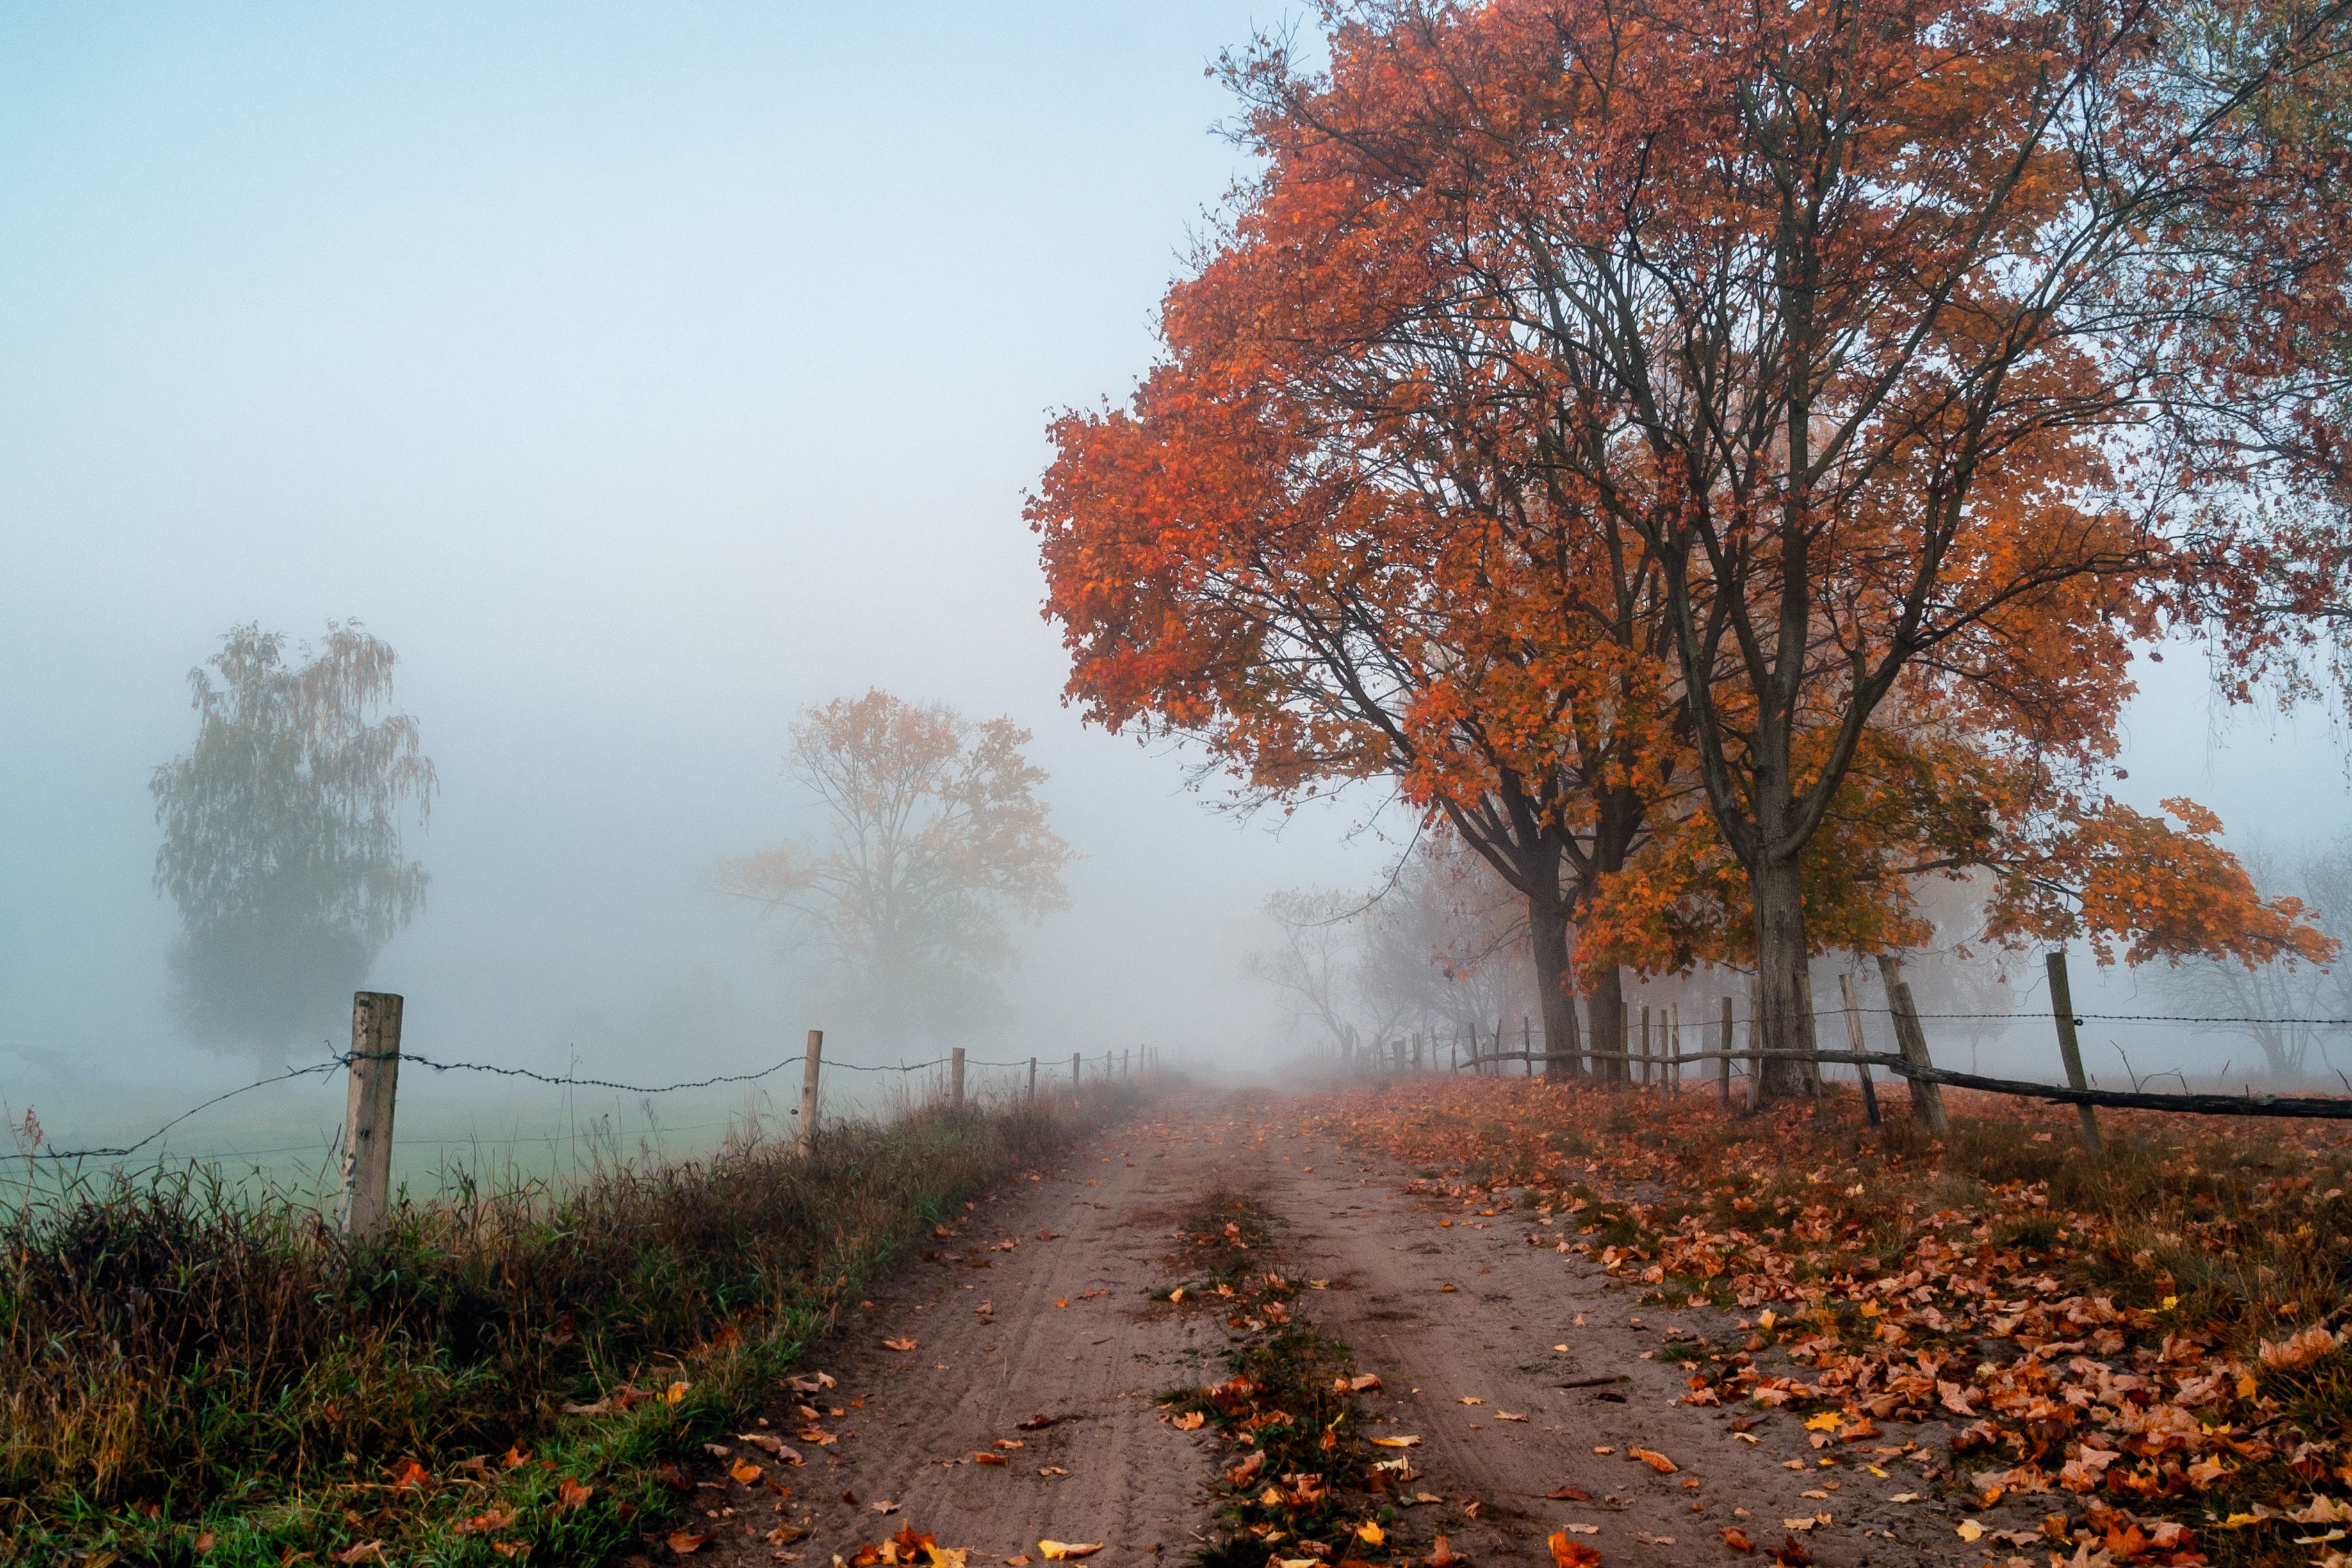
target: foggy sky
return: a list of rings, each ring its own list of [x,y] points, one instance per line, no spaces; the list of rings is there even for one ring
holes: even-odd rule
[[[1240,969],[1261,898],[1277,886],[1370,886],[1394,846],[1348,831],[1371,804],[1307,815],[1278,835],[1204,811],[1171,755],[1084,730],[1057,701],[1065,670],[1020,505],[1054,408],[1124,396],[1150,359],[1153,307],[1242,159],[1209,128],[1230,108],[1202,66],[1275,15],[1218,3],[1147,6],[217,6],[173,12],[27,5],[0,14],[0,1097],[36,1104],[61,1138],[238,1079],[248,1068],[175,1043],[161,1005],[173,908],[154,896],[149,772],[189,742],[184,675],[239,621],[314,637],[329,617],[357,616],[401,654],[400,694],[444,780],[430,833],[409,837],[435,876],[429,909],[379,962],[372,984],[407,994],[413,1049],[626,1076],[789,1048],[814,1019],[776,976],[769,934],[702,889],[700,868],[820,826],[776,769],[796,709],[875,685],[1032,726],[1059,831],[1088,858],[1069,877],[1075,909],[1024,937],[1019,1037],[1047,1058],[1148,1039],[1209,1051],[1267,1039],[1276,1014]],[[2132,801],[2187,792],[2281,846],[2347,829],[2341,741],[2322,720],[2213,721],[2194,658],[2152,669],[2129,724]],[[439,1088],[423,1111],[462,1121],[466,1095]],[[639,1047],[667,1018],[697,1043]],[[339,1088],[299,1102],[331,1119]]]

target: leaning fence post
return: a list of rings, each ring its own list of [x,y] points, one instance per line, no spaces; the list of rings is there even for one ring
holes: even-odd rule
[[[2046,962],[2053,1015],[2062,1058],[2070,1086],[2077,1089],[2088,1089],[2073,1014],[2064,950],[2061,949],[2049,952]],[[2095,1158],[2104,1152],[2094,1108],[2085,1102],[2077,1106],[2084,1140],[2088,1152]]]
[[[1731,1095],[1732,1052],[1734,1047],[1734,1005],[1731,996],[1721,997],[1721,1045],[1722,1056],[1718,1065],[1719,1103],[1726,1110],[1729,1109]]]
[[[1858,1056],[1865,1050],[1862,1022],[1851,971],[1841,972],[1840,978],[1851,1047]],[[1883,1125],[1869,1064],[1857,1062],[1859,1081],[1868,1124],[1874,1127]]]
[[[342,1232],[348,1236],[365,1236],[380,1223],[389,1206],[390,1164],[404,998],[394,994],[359,992],[354,994],[352,1050],[348,1063],[349,1089],[341,1164]]]
[[[813,1143],[817,1118],[822,1048],[824,1035],[822,1029],[810,1029],[807,1035],[799,1117],[798,1143],[801,1152],[806,1152]]]
[[[1881,954],[1878,961],[1901,1053],[1908,1065],[1925,1068],[1932,1065],[1924,1034],[1907,983],[1901,979],[1899,960],[1892,954]],[[1950,1131],[1939,1084],[1915,1077],[1908,1079],[1915,1117],[1925,1122],[1933,1136],[1943,1137]]]

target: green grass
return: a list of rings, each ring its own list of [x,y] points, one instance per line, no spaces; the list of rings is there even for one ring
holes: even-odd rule
[[[455,1564],[591,1561],[649,1528],[677,1499],[661,1477],[665,1462],[747,1405],[821,1337],[877,1270],[969,1195],[1059,1147],[1079,1128],[1058,1101],[1053,1107],[921,1111],[887,1124],[828,1129],[805,1158],[776,1143],[736,1144],[692,1163],[604,1166],[575,1184],[484,1191],[461,1182],[435,1202],[403,1201],[377,1236],[351,1247],[292,1197],[240,1195],[206,1169],[108,1175],[22,1209],[0,1229],[0,1564],[121,1557],[161,1564],[256,1565],[343,1556]],[[1104,1121],[1135,1098],[1109,1094],[1087,1100],[1085,1121]]]

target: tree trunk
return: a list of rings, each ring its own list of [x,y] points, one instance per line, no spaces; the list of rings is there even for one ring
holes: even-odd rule
[[[1569,974],[1568,922],[1565,914],[1531,897],[1527,907],[1538,1005],[1545,1026],[1547,1081],[1563,1081],[1575,1066],[1566,1055],[1576,1036],[1572,1021],[1573,998],[1566,988]]]
[[[1759,859],[1750,875],[1755,913],[1760,1033],[1759,1047],[1767,1054],[1762,1064],[1761,1089],[1767,1097],[1813,1091],[1815,1068],[1799,1056],[1814,1050],[1808,950],[1799,867],[1793,857],[1785,860]]]
[[[1587,1006],[1588,1030],[1595,1050],[1622,1051],[1625,1048],[1622,972],[1612,964],[1588,979]],[[1595,1058],[1595,1075],[1603,1082],[1621,1083],[1627,1079],[1629,1064],[1620,1059]]]

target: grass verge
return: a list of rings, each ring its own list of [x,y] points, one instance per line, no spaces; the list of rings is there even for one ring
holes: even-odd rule
[[[536,1184],[488,1193],[460,1182],[436,1202],[403,1202],[378,1234],[351,1247],[299,1202],[236,1196],[205,1169],[114,1175],[20,1210],[0,1230],[0,1563],[208,1564],[592,1563],[675,1505],[677,1453],[735,1415],[800,1358],[876,1271],[965,1197],[1134,1103],[1115,1090],[1070,1108],[924,1110],[889,1123],[827,1129],[806,1157],[777,1143],[737,1143],[697,1163],[607,1165],[560,1191]]]
[[[1211,1194],[1179,1229],[1177,1264],[1191,1276],[1183,1285],[1158,1294],[1161,1299],[1226,1315],[1227,1326],[1240,1336],[1226,1356],[1226,1379],[1212,1386],[1174,1390],[1162,1398],[1180,1427],[1212,1426],[1238,1452],[1221,1468],[1223,1491],[1218,1533],[1191,1555],[1193,1568],[1265,1568],[1269,1564],[1408,1563],[1392,1499],[1413,1476],[1403,1456],[1375,1458],[1360,1431],[1356,1394],[1380,1385],[1378,1378],[1355,1373],[1349,1349],[1299,1315],[1297,1287],[1277,1268],[1264,1213],[1244,1195]]]

